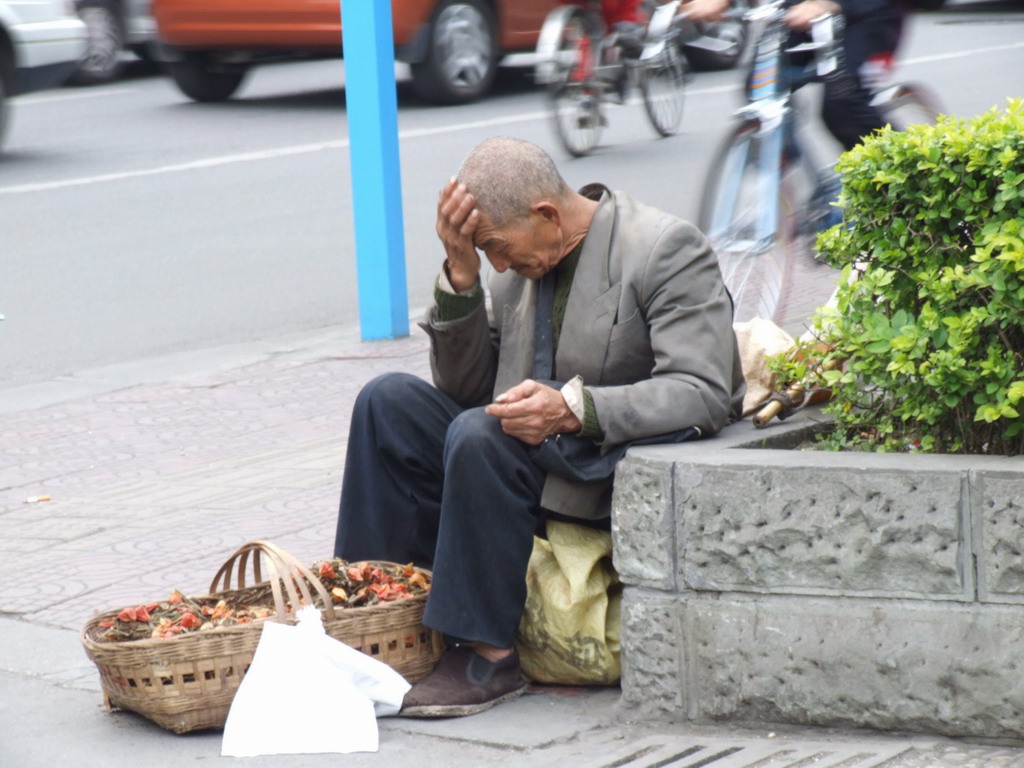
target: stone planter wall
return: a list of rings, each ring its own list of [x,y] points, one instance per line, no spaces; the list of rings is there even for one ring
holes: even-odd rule
[[[632,449],[617,470],[613,517],[615,565],[624,583],[622,655],[624,700],[652,717],[694,720],[727,720],[851,726],[1002,738],[1024,737],[1024,459],[848,453],[789,450],[822,419],[814,410],[782,424],[756,431],[747,420],[714,438],[687,444]]]

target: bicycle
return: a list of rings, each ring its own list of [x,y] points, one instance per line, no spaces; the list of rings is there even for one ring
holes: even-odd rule
[[[680,2],[674,0],[655,9],[646,28],[639,56],[628,56],[619,32],[605,30],[599,13],[588,5],[563,5],[552,10],[543,24],[537,47],[536,81],[547,86],[556,133],[568,152],[577,157],[588,154],[597,144],[606,120],[602,107],[614,91],[620,103],[625,103],[630,90],[639,84],[646,113],[656,132],[662,137],[674,134],[682,120],[684,88],[689,72],[675,40],[678,30],[675,21]]]
[[[802,259],[813,259],[813,241],[839,186],[834,171],[824,175],[797,133],[792,94],[801,85],[821,78],[836,68],[842,45],[842,17],[826,16],[814,21],[811,42],[786,50],[785,6],[777,0],[743,13],[750,22],[762,22],[746,87],[747,103],[734,114],[738,120],[714,156],[704,186],[698,223],[717,253],[725,284],[733,299],[735,321],[742,321],[757,317],[779,320],[789,271]],[[931,96],[921,86],[898,83],[876,91],[872,103],[896,126],[937,119],[938,111]],[[794,78],[788,73],[787,52],[806,51],[814,52],[813,73],[803,72]]]

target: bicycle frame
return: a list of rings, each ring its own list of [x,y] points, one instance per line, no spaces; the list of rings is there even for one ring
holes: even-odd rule
[[[746,86],[746,103],[734,115],[742,123],[755,123],[758,127],[757,135],[763,148],[759,158],[758,188],[761,201],[752,247],[755,252],[769,248],[776,237],[779,217],[779,200],[777,191],[782,181],[782,159],[796,160],[807,153],[798,147],[792,102],[791,73],[787,71],[786,53],[790,51],[813,50],[817,57],[817,75],[822,76],[836,68],[836,36],[832,27],[834,16],[824,16],[815,20],[812,32],[813,42],[788,49],[784,47],[789,34],[783,23],[785,8],[777,2],[747,11],[744,16],[751,22],[763,22],[765,26],[755,45],[754,58]],[[723,205],[717,206],[707,234],[713,239],[723,238],[732,219],[740,181],[739,172],[727,173],[725,184],[720,191],[719,199]],[[744,167],[749,146],[744,146],[729,161],[730,170]]]
[[[706,179],[698,222],[718,254],[723,277],[734,300],[734,315],[742,320],[757,316],[772,318],[786,306],[787,272],[813,256],[811,239],[821,224],[829,225],[830,202],[838,191],[838,176],[821,171],[809,151],[812,146],[800,140],[793,92],[807,82],[848,77],[843,61],[843,20],[839,15],[823,17],[812,23],[811,42],[789,48],[783,5],[777,1],[746,13],[746,20],[763,22],[746,85],[747,103],[734,113],[738,121],[730,128],[711,165]],[[918,88],[904,84],[879,93],[880,107],[887,110],[920,108],[931,113]],[[787,57],[790,52],[814,52],[812,66],[791,68]]]
[[[614,41],[605,28],[599,16],[588,10],[586,6],[570,4],[557,7],[546,18],[538,38],[537,51],[540,59],[535,67],[535,82],[548,86],[558,86],[563,72],[570,71],[574,82],[581,83],[585,82],[606,87],[614,80],[614,74],[628,65],[620,56],[614,61],[606,61],[609,50],[616,48]],[[589,25],[587,32],[572,51],[559,51],[558,46],[559,37],[572,16],[582,11]]]
[[[683,88],[686,78],[685,63],[673,43],[678,34],[679,0],[673,0],[655,11],[644,29],[642,41],[630,39],[628,49],[615,30],[608,34],[597,14],[586,4],[558,6],[546,18],[538,40],[535,79],[548,87],[556,129],[564,146],[574,157],[586,154],[596,146],[601,127],[608,124],[601,107],[613,92],[615,103],[625,103],[630,90],[639,86],[645,110],[653,128],[661,136],[674,135],[682,116]],[[634,54],[633,42],[641,43]]]
[[[535,69],[535,81],[540,84],[549,85],[558,84],[559,69],[571,69],[574,81],[580,82],[596,79],[605,84],[614,81],[614,74],[624,67],[631,68],[649,63],[664,53],[667,45],[679,35],[679,24],[687,15],[678,13],[683,0],[672,0],[655,8],[647,24],[643,48],[635,63],[621,58],[606,62],[608,47],[615,47],[612,39],[596,17],[593,24],[594,38],[585,37],[581,39],[573,61],[558,58],[556,54],[558,37],[572,15],[585,6],[569,5],[559,6],[546,17],[538,39],[537,50],[541,55]]]
[[[541,29],[538,39],[537,50],[539,57],[535,70],[535,81],[539,84],[549,86],[558,84],[561,72],[571,67],[574,62],[561,59],[557,56],[559,38],[570,18],[580,10],[580,6],[570,5],[563,5],[555,8],[547,16]],[[597,37],[598,41],[604,37],[603,29]],[[591,46],[589,39],[584,41],[589,50]]]
[[[779,5],[773,4],[748,11],[747,20],[764,22],[766,26],[756,43],[752,65],[746,88],[748,103],[734,114],[742,122],[757,122],[758,135],[765,149],[760,155],[758,183],[762,202],[754,235],[754,251],[769,247],[776,234],[779,210],[776,191],[781,183],[781,158],[786,144],[794,142],[789,88],[784,78],[784,44],[788,34],[782,22],[784,11]],[[738,173],[728,174],[726,184],[720,191],[719,198],[723,204],[716,207],[708,236],[714,239],[724,237],[733,216],[741,179]],[[746,146],[742,154],[731,159],[739,169],[746,163]]]
[[[669,43],[678,33],[678,29],[676,25],[678,19],[677,12],[682,0],[673,0],[655,8],[648,24],[645,44],[640,56],[640,62],[652,61],[662,54]]]

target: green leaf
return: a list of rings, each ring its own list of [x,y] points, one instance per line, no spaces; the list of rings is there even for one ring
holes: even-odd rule
[[[835,370],[819,378],[835,392],[828,406],[840,429],[832,443],[839,447],[859,446],[872,450],[914,450],[1022,452],[1024,428],[1024,328],[1024,122],[1024,99],[1013,99],[1005,110],[994,109],[969,120],[945,116],[934,126],[916,126],[906,132],[880,131],[840,158],[837,167],[843,182],[842,200],[846,226],[833,228],[817,239],[823,260],[841,269],[833,312],[818,315],[812,323],[819,338],[834,346],[833,356],[846,362],[842,374]],[[998,421],[999,431],[987,426]]]
[[[987,423],[991,423],[999,419],[1001,414],[998,408],[990,405],[983,405],[976,410],[975,421],[983,421]]]

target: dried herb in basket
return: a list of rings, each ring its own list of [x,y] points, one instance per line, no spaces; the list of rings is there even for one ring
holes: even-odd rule
[[[352,565],[338,558],[314,561],[312,569],[331,594],[335,604],[347,607],[363,606],[413,597],[429,592],[429,585],[425,576],[410,563],[406,565],[364,564]]]
[[[120,642],[154,638],[169,639],[181,634],[196,631],[208,631],[218,627],[244,624],[274,615],[274,609],[266,605],[237,605],[233,608],[226,599],[206,598],[188,598],[175,589],[166,601],[125,608],[116,618],[101,621],[98,626],[106,631],[96,639],[105,641]]]
[[[116,617],[99,621],[97,640],[107,642],[122,642],[154,638],[167,639],[183,634],[241,625],[276,616],[271,590],[265,586],[236,592],[225,597],[187,597],[177,590],[173,591],[167,600],[125,608]],[[409,598],[429,592],[427,577],[410,563],[404,566],[379,563],[351,564],[338,558],[314,561],[311,569],[319,578],[330,594],[336,607],[360,607]],[[288,613],[294,608],[286,603],[285,609]],[[314,602],[319,603],[319,597],[314,591]]]

